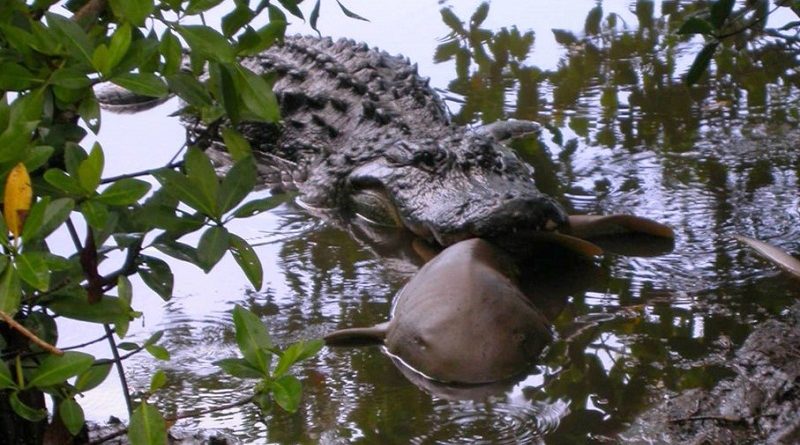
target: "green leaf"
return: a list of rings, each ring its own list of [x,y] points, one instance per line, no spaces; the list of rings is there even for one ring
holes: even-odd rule
[[[79,392],[85,392],[95,388],[101,384],[106,379],[110,372],[113,364],[113,361],[105,359],[95,361],[90,368],[78,375],[74,385],[76,390]]]
[[[214,364],[222,368],[225,372],[234,377],[241,378],[261,379],[269,376],[268,374],[258,370],[251,365],[245,360],[238,358],[227,358],[214,362]]]
[[[246,361],[264,374],[268,374],[272,355],[266,350],[272,347],[271,340],[264,325],[256,315],[237,304],[233,311],[233,317],[236,334],[237,343]]]
[[[460,44],[458,40],[455,39],[438,45],[435,51],[434,58],[435,63],[441,63],[452,59],[458,52],[460,48]]]
[[[31,422],[38,422],[47,418],[47,410],[43,408],[37,409],[28,406],[19,399],[19,391],[15,391],[10,394],[9,399],[10,404],[14,412],[21,417]]]
[[[96,323],[115,323],[121,319],[129,319],[133,314],[129,311],[124,310],[117,297],[106,295],[97,303],[91,304],[88,302],[86,292],[82,290],[67,294],[61,294],[53,296],[47,307],[59,315],[67,318]]]
[[[250,282],[256,290],[260,290],[263,283],[263,272],[262,265],[258,256],[254,250],[247,241],[234,234],[229,234],[229,249],[234,258]]]
[[[317,22],[319,17],[320,7],[320,0],[317,0],[313,9],[310,15],[309,22],[311,26],[311,28],[319,34],[320,34],[318,29],[317,26]]]
[[[224,255],[229,246],[229,231],[223,227],[217,226],[212,226],[207,229],[200,238],[197,249],[198,260],[202,269],[207,273],[214,267]]]
[[[58,414],[70,434],[74,436],[80,432],[84,425],[85,420],[83,411],[80,405],[73,399],[69,398],[61,401],[58,406]]]
[[[184,243],[163,239],[155,243],[154,247],[166,254],[174,258],[194,264],[200,267],[198,256],[196,249]]]
[[[27,384],[28,387],[37,387],[41,388],[59,384],[64,382],[69,378],[77,375],[85,371],[91,367],[94,361],[94,357],[89,354],[75,351],[67,351],[62,355],[49,355],[45,357],[31,375]]]
[[[120,275],[117,280],[117,286],[118,296],[120,303],[124,309],[131,309],[132,295],[133,295],[132,288],[130,281],[126,275]]]
[[[104,76],[109,77],[111,69],[110,68],[110,53],[108,47],[104,44],[99,44],[95,49],[92,55],[92,65],[96,70],[104,75]]]
[[[193,15],[201,13],[206,11],[216,6],[222,2],[222,0],[190,0],[187,8],[186,9],[186,15]]]
[[[164,97],[169,94],[169,90],[163,79],[156,75],[151,73],[126,73],[114,77],[109,80],[114,83],[137,94],[150,97]]]
[[[463,24],[460,20],[450,8],[442,8],[440,12],[443,22],[449,27],[456,33],[460,35],[467,35],[467,33],[463,26]]]
[[[149,287],[159,295],[164,301],[168,301],[172,296],[174,281],[173,275],[168,263],[158,258],[142,255],[141,258],[142,264],[139,266],[138,271],[141,278],[145,283]]]
[[[26,217],[21,236],[26,242],[30,242],[42,226],[46,209],[50,202],[50,196],[45,196],[32,205]],[[9,233],[3,220],[3,226],[5,227],[0,228],[0,233],[4,234]],[[0,237],[0,242],[7,241],[7,237],[4,236]]]
[[[42,224],[36,232],[31,234],[27,240],[36,239],[44,239],[64,223],[74,208],[74,201],[69,198],[58,198],[47,204],[44,214]]]
[[[21,91],[30,88],[33,83],[41,80],[35,78],[33,74],[25,67],[16,63],[10,62],[2,62],[0,65],[0,90],[11,91]]]
[[[190,105],[199,109],[210,106],[214,103],[207,90],[206,86],[200,82],[193,76],[183,73],[178,73],[167,77],[167,81],[170,88],[173,92]]]
[[[241,55],[255,55],[270,47],[276,42],[282,40],[285,34],[287,23],[283,20],[276,20],[270,19],[269,23],[255,31],[250,26],[240,38],[237,44],[237,53]],[[279,8],[270,8],[271,16],[273,11],[279,11]]]
[[[117,347],[122,350],[129,351],[139,350],[139,345],[135,343],[131,342],[123,342],[118,344],[117,343]]]
[[[222,19],[222,26],[223,34],[227,37],[231,37],[238,31],[247,24],[255,17],[255,13],[245,4],[239,3],[234,10],[227,14]]]
[[[219,189],[217,201],[222,214],[226,213],[240,203],[253,189],[257,180],[257,172],[255,164],[251,157],[247,157],[235,163],[233,167],[228,171],[223,180]]]
[[[45,253],[41,252],[26,252],[16,257],[15,265],[21,279],[33,287],[41,291],[48,291],[50,280],[50,272],[49,267],[45,259]]]
[[[242,111],[244,107],[242,103],[243,97],[246,93],[234,78],[235,72],[233,68],[216,62],[212,63],[208,63],[208,70],[210,78],[210,84],[215,97],[222,103],[223,107],[229,118],[234,125],[238,124],[241,119]]]
[[[159,50],[164,58],[164,65],[161,71],[162,74],[167,75],[173,75],[178,72],[179,72],[183,57],[182,52],[182,46],[179,39],[174,34],[167,29],[162,36]],[[169,85],[169,79],[167,79],[168,83]]]
[[[19,308],[21,296],[21,289],[20,280],[16,270],[13,266],[7,266],[0,276],[0,310],[12,317],[15,315]]]
[[[58,189],[68,194],[82,196],[84,195],[84,191],[77,180],[62,170],[57,168],[51,168],[45,172],[43,176],[46,182]]]
[[[704,46],[704,47],[696,57],[689,70],[686,77],[686,83],[690,86],[696,83],[706,71],[720,42],[713,42]]]
[[[247,218],[274,208],[286,201],[287,197],[286,195],[276,195],[270,197],[249,201],[237,209],[233,214],[234,217],[239,218]]]
[[[283,376],[289,369],[292,365],[315,355],[324,346],[324,342],[321,340],[313,340],[309,341],[301,341],[293,344],[286,348],[281,355],[280,359],[273,372],[273,378],[277,378]]]
[[[45,16],[50,27],[57,30],[64,38],[64,42],[73,49],[70,53],[79,55],[81,60],[87,64],[91,65],[91,58],[93,51],[93,46],[88,36],[78,24],[68,18],[49,12],[45,12]]]
[[[149,353],[155,358],[160,360],[167,361],[170,359],[170,354],[168,350],[162,346],[158,345],[149,345],[144,348]]]
[[[30,144],[31,136],[31,131],[36,128],[37,123],[35,122],[20,124],[14,121],[12,116],[12,122],[7,129],[0,134],[0,162],[5,163],[14,164],[24,158]]]
[[[203,194],[204,199],[215,212],[208,216],[220,217],[222,213],[217,211],[218,205],[217,200],[219,185],[219,180],[211,162],[207,155],[202,150],[191,146],[188,150],[184,159],[187,178],[194,185],[197,190]]]
[[[484,22],[488,15],[489,9],[489,4],[486,2],[482,2],[473,14],[470,20],[471,27],[478,27]]]
[[[64,171],[71,176],[77,178],[78,174],[78,169],[81,162],[85,161],[88,157],[88,155],[82,147],[73,142],[66,142],[64,149],[64,161],[65,167]]]
[[[146,195],[151,188],[151,184],[145,181],[133,178],[124,178],[114,182],[107,188],[102,191],[99,196],[92,199],[108,205],[121,206],[125,206],[133,204]]]
[[[114,13],[118,17],[124,19],[133,25],[138,26],[144,25],[145,19],[149,17],[153,12],[155,4],[153,0],[108,0]]]
[[[276,403],[287,412],[293,413],[298,409],[302,396],[302,383],[295,377],[290,375],[286,375],[271,382],[272,395]]]
[[[107,208],[104,204],[91,200],[87,200],[82,203],[81,208],[81,212],[89,225],[95,229],[101,230],[105,227],[109,220],[109,212]]]
[[[78,112],[83,120],[93,133],[97,134],[100,131],[101,117],[100,105],[94,95],[90,95],[80,102]]]
[[[369,20],[353,12],[348,9],[338,0],[336,0],[343,13],[348,17],[355,19],[369,22]]]
[[[62,86],[71,89],[77,89],[86,88],[91,85],[91,80],[87,77],[87,73],[83,70],[72,66],[67,66],[54,71],[49,80],[54,85]]]
[[[164,334],[164,330],[159,330],[154,333],[143,343],[143,347],[145,347],[156,344],[159,340],[160,341]]]
[[[221,62],[232,63],[235,59],[235,54],[233,48],[230,43],[225,37],[215,30],[207,26],[199,25],[188,25],[186,26],[178,26],[178,30],[187,42],[193,51],[200,53],[205,58]]]
[[[216,214],[215,209],[215,202],[198,189],[187,177],[171,169],[162,169],[153,174],[162,185],[168,194],[206,215],[212,216]]]
[[[236,130],[230,127],[224,127],[221,131],[223,140],[227,149],[234,161],[239,161],[251,155],[252,153],[252,149],[249,141],[245,138]]]
[[[107,71],[103,71],[104,75],[109,74],[124,58],[130,48],[132,39],[132,33],[130,25],[128,23],[124,23],[118,27],[112,36],[108,49],[109,53],[109,57],[106,68]]]
[[[55,151],[52,146],[39,145],[32,148],[23,162],[28,170],[30,172],[37,169],[46,163]]]
[[[705,20],[697,17],[691,17],[684,22],[676,33],[683,35],[688,34],[693,34],[714,35],[714,30],[712,24]]]
[[[725,22],[730,15],[735,4],[735,0],[717,0],[711,5],[710,14],[711,22],[716,29],[721,29]]]
[[[130,423],[128,431],[128,439],[132,445],[162,445],[167,443],[167,432],[166,423],[160,412],[154,407],[143,401],[134,411],[130,419]]]
[[[83,189],[87,192],[91,193],[95,191],[100,182],[102,172],[104,168],[104,156],[103,151],[99,143],[95,143],[92,148],[90,153],[86,160],[82,161],[78,168],[78,181]]]
[[[140,218],[151,227],[161,228],[168,232],[165,235],[176,238],[183,234],[193,232],[199,229],[205,224],[206,218],[199,214],[189,215],[180,214],[176,216],[176,209],[165,206],[145,206],[142,211],[138,212],[136,216]]]
[[[153,375],[151,379],[150,388],[149,390],[151,394],[162,388],[167,382],[167,377],[165,371],[159,368]]]
[[[279,0],[279,3],[288,11],[293,15],[301,19],[304,19],[302,12],[297,5],[297,2],[294,0]]]
[[[9,368],[4,360],[0,360],[0,389],[16,388],[17,384],[13,377]]]
[[[238,66],[237,70],[242,80],[242,98],[247,109],[265,122],[278,122],[280,119],[280,109],[277,100],[269,83],[262,77],[243,67]]]

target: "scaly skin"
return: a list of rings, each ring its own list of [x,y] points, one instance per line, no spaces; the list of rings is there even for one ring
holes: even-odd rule
[[[566,214],[557,203],[537,190],[532,178],[532,168],[488,132],[478,132],[452,124],[440,98],[407,60],[348,40],[334,41],[309,37],[287,37],[284,43],[243,61],[244,65],[258,73],[275,72],[278,77],[274,86],[283,117],[283,125],[243,124],[240,129],[256,151],[261,171],[268,182],[300,190],[302,202],[311,207],[341,210],[345,215],[362,217],[381,224],[403,226],[420,236],[445,246],[473,236],[505,241],[519,234],[562,228],[568,225]],[[190,125],[198,144],[222,149],[216,129]]]

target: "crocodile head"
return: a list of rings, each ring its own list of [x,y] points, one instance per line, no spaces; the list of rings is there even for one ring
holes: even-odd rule
[[[343,187],[343,205],[359,217],[379,224],[405,227],[417,235],[445,247],[467,238],[478,237],[498,241],[502,244],[512,243],[517,236],[536,232],[557,230],[568,225],[567,215],[557,202],[538,191],[534,184],[531,166],[523,161],[510,149],[498,143],[491,137],[480,134],[453,132],[442,137],[411,141],[400,139],[387,140],[375,153],[381,154],[358,163],[349,171]]]

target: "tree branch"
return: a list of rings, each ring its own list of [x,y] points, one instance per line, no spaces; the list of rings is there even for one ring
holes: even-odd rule
[[[171,161],[166,165],[162,167],[134,172],[106,178],[102,179],[100,183],[103,184],[111,183],[122,179],[133,178],[143,176],[150,176],[155,172],[164,168],[168,168],[172,169],[183,165],[183,161]]]
[[[4,311],[0,310],[0,318],[8,324],[12,329],[16,330],[31,341],[33,343],[52,354],[59,355],[63,355],[64,352],[41,339],[15,320]]]

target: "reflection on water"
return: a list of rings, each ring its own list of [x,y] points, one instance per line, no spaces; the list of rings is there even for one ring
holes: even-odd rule
[[[456,121],[469,125],[509,117],[539,120],[551,129],[539,140],[522,140],[515,148],[537,167],[538,185],[576,213],[635,213],[671,225],[677,233],[673,251],[659,255],[627,250],[636,256],[609,255],[591,268],[569,263],[550,273],[571,287],[560,291],[545,286],[530,290],[560,336],[525,380],[469,402],[434,389],[416,387],[378,347],[325,349],[301,369],[306,399],[293,416],[277,410],[263,418],[248,406],[181,422],[180,427],[221,429],[245,443],[565,443],[587,443],[613,436],[660,394],[696,387],[708,387],[731,371],[712,362],[741,344],[755,322],[777,315],[800,294],[795,284],[742,248],[732,235],[743,234],[766,240],[791,252],[800,252],[798,188],[800,134],[797,130],[797,53],[794,47],[764,40],[750,52],[725,47],[715,60],[719,69],[697,88],[685,89],[680,77],[699,47],[668,33],[693,10],[666,1],[603,5],[570,12],[587,17],[582,27],[552,32],[548,23],[530,23],[536,17],[520,17],[515,29],[468,27],[469,16],[460,17],[467,28],[430,47],[430,57],[455,63],[451,79],[433,79],[434,84],[448,86]],[[244,279],[225,277],[226,294],[206,299],[201,285],[169,302],[155,329],[166,329],[165,342],[174,359],[163,366],[171,382],[156,400],[168,411],[226,403],[247,394],[246,383],[226,377],[212,362],[236,354],[229,311],[236,301],[260,314],[279,344],[349,326],[367,326],[386,320],[392,297],[421,262],[409,240],[372,233],[365,227],[340,227],[285,204],[248,229],[266,266],[267,285],[262,292],[245,291]],[[527,62],[530,51],[551,31],[564,52],[555,70],[539,70]],[[153,361],[141,357],[129,370],[136,387],[145,387]],[[526,274],[542,273],[534,266]],[[547,279],[532,281],[552,285]]]

